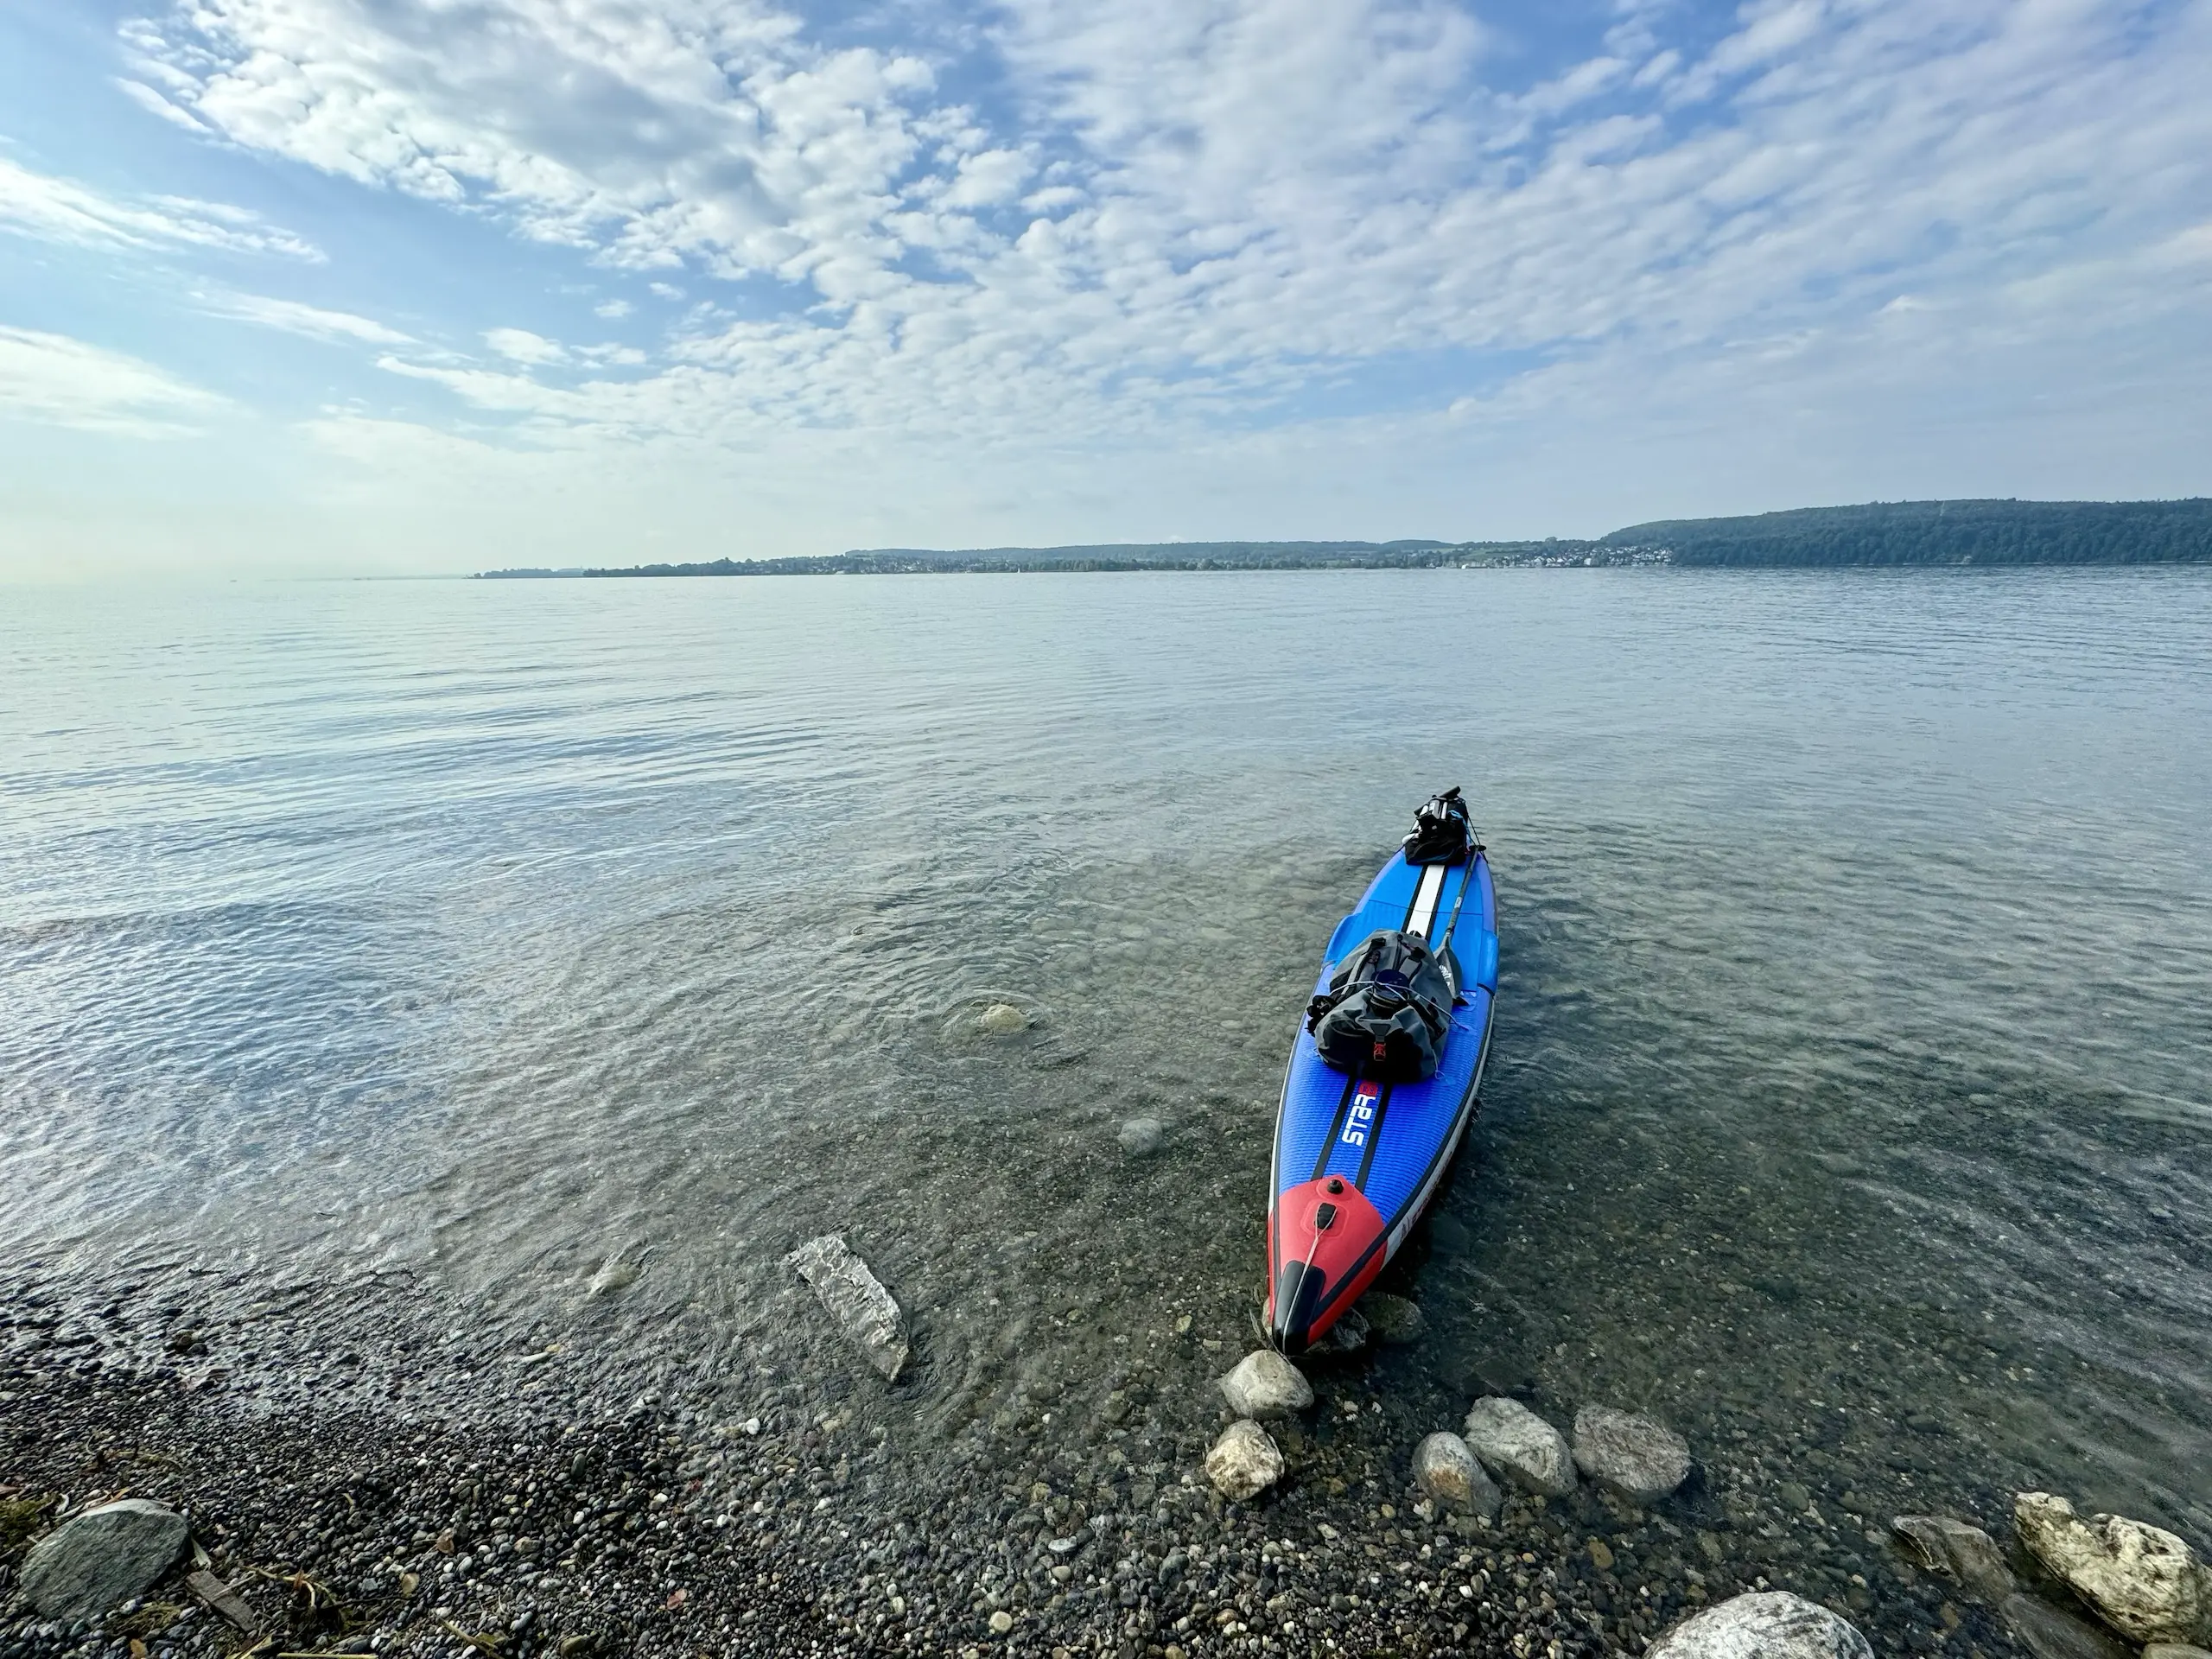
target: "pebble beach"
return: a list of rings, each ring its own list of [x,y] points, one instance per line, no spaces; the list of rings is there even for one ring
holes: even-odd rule
[[[1184,1333],[1179,1358],[938,1445],[896,1431],[898,1397],[855,1355],[842,1406],[758,1400],[744,1418],[681,1385],[621,1401],[588,1368],[442,1344],[402,1295],[371,1286],[308,1294],[227,1329],[176,1305],[117,1294],[92,1306],[29,1281],[11,1285],[4,1302],[5,1605],[0,1655],[114,1659],[240,1654],[1510,1654],[1519,1659],[1639,1654],[1669,1625],[1740,1592],[1788,1589],[1848,1618],[1879,1649],[1989,1658],[2025,1650],[1995,1609],[1913,1561],[1883,1516],[1893,1506],[1999,1518],[2009,1495],[1966,1477],[1948,1491],[1859,1458],[1840,1409],[1807,1421],[1808,1441],[1705,1439],[1679,1491],[1646,1508],[1583,1481],[1564,1497],[1506,1488],[1493,1519],[1433,1501],[1412,1478],[1416,1433],[1458,1427],[1457,1414],[1374,1389],[1370,1354],[1315,1362],[1313,1405],[1268,1421],[1285,1472],[1252,1502],[1229,1502],[1205,1478],[1205,1448],[1232,1414],[1207,1375],[1225,1368],[1203,1333]],[[74,1513],[125,1495],[155,1499],[188,1517],[194,1554],[124,1607],[89,1624],[40,1618],[18,1581],[29,1539]],[[234,1593],[244,1626],[184,1582],[196,1561]]]

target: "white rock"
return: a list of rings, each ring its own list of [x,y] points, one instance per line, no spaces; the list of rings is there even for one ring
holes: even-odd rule
[[[1151,1118],[1137,1118],[1123,1122],[1117,1133],[1117,1140],[1124,1151],[1135,1157],[1146,1157],[1159,1149],[1164,1133],[1164,1127],[1159,1120]]]
[[[2082,1520],[2065,1499],[2043,1492],[2025,1492],[2016,1496],[2014,1518],[2020,1541],[2045,1567],[2077,1593],[2107,1624],[2136,1643],[2199,1643],[2212,1637],[2212,1573],[2182,1539],[2163,1529],[2103,1513]]]
[[[2179,1643],[2158,1643],[2146,1645],[2143,1650],[2142,1659],[2212,1659],[2212,1652],[2202,1647]]]
[[[1742,1594],[1701,1611],[1672,1628],[1646,1649],[1645,1659],[1872,1659],[1872,1650],[1864,1636],[1851,1624],[1828,1610],[1787,1592]]]
[[[1237,1421],[1224,1431],[1206,1456],[1205,1466],[1209,1479],[1224,1496],[1236,1501],[1247,1501],[1280,1480],[1284,1466],[1281,1454],[1269,1434],[1255,1422],[1248,1419]]]
[[[1427,1496],[1446,1505],[1494,1520],[1502,1504],[1502,1495],[1463,1439],[1448,1432],[1438,1432],[1425,1438],[1416,1447],[1412,1462],[1414,1482]]]
[[[1012,1035],[1027,1029],[1031,1023],[1030,1018],[1022,1009],[1010,1003],[998,1002],[990,1005],[982,1011],[976,1021],[978,1029],[988,1034],[998,1036]]]
[[[104,1619],[115,1607],[143,1593],[175,1565],[188,1541],[189,1524],[181,1515],[150,1500],[128,1498],[87,1510],[33,1545],[21,1568],[20,1588],[47,1618],[68,1622]]]
[[[1638,1503],[1651,1504],[1672,1494],[1688,1476],[1691,1464],[1688,1446],[1681,1437],[1650,1419],[1604,1406],[1585,1406],[1576,1414],[1572,1456],[1581,1474]]]
[[[910,1355],[904,1319],[897,1302],[839,1235],[828,1235],[808,1241],[785,1259],[814,1287],[817,1296],[887,1381],[895,1381]]]
[[[1312,1407],[1315,1398],[1309,1382],[1290,1361],[1271,1348],[1251,1351],[1218,1384],[1232,1409],[1245,1418],[1287,1415]]]
[[[1466,1443],[1485,1468],[1498,1478],[1547,1497],[1565,1497],[1576,1486],[1575,1468],[1567,1443],[1559,1431],[1518,1402],[1505,1396],[1490,1396],[1477,1400],[1466,1415],[1464,1432]]]

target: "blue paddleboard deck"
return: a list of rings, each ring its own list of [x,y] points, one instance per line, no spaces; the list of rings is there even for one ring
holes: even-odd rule
[[[1322,1058],[1309,1032],[1300,1030],[1285,1076],[1274,1149],[1268,1231],[1269,1325],[1276,1344],[1295,1354],[1322,1336],[1373,1281],[1407,1238],[1440,1183],[1475,1113],[1490,1039],[1497,970],[1497,900],[1487,858],[1478,849],[1462,864],[1412,864],[1395,854],[1332,934],[1315,991],[1323,992],[1335,967],[1373,932],[1391,929],[1420,935],[1446,957],[1457,993],[1435,1075],[1421,1082],[1385,1082],[1337,1070]]]

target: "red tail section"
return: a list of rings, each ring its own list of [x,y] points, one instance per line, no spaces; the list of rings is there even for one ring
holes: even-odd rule
[[[1385,1264],[1383,1218],[1359,1190],[1345,1179],[1332,1176],[1293,1187],[1281,1193],[1268,1218],[1268,1256],[1271,1272],[1268,1320],[1274,1342],[1285,1354],[1299,1354],[1320,1338],[1373,1281]]]

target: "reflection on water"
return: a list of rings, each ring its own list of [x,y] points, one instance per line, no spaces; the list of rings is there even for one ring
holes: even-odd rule
[[[1141,1377],[1221,1370],[1251,1332],[1274,1089],[1322,941],[1425,795],[1464,782],[1500,881],[1503,972],[1485,1116],[1433,1224],[1390,1278],[1424,1303],[1428,1338],[1369,1363],[1395,1398],[1445,1422],[1478,1386],[1652,1406],[1714,1446],[1770,1431],[1838,1481],[1960,1459],[2212,1535],[2212,884],[2201,855],[2212,803],[2212,586],[2201,573],[1449,572],[252,587],[173,594],[19,594],[0,625],[0,1249],[97,1279],[119,1262],[253,1262],[275,1273],[401,1268],[530,1343],[560,1338],[709,1368],[739,1393],[816,1389],[849,1367],[779,1262],[798,1237],[842,1228],[915,1315],[915,1378],[868,1408],[934,1436]],[[1205,1421],[1200,1391],[1159,1389],[1169,1429]],[[1158,1153],[1132,1157],[1115,1130],[1138,1116],[1165,1124]]]

